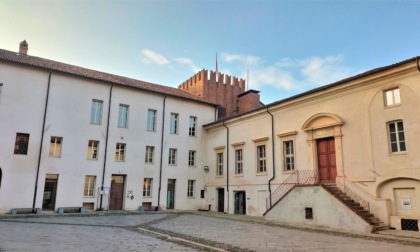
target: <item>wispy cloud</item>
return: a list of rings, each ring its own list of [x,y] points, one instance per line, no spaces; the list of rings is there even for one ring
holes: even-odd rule
[[[316,56],[302,59],[282,58],[276,62],[271,64],[265,64],[263,60],[258,56],[237,54],[222,54],[222,61],[229,63],[239,62],[241,69],[249,69],[250,73],[250,88],[257,89],[266,86],[274,87],[278,89],[289,90],[311,87],[328,84],[347,77],[357,72],[349,68],[344,65],[344,57],[340,55],[333,55],[322,57]],[[242,76],[247,75],[243,71]]]
[[[140,52],[143,54],[142,63],[147,64],[155,63],[156,64],[161,65],[165,65],[170,63],[170,61],[168,60],[162,55],[151,50],[147,49],[144,49]]]
[[[192,59],[188,58],[175,58],[174,60],[179,63],[182,64],[186,65],[195,73],[199,72],[201,70],[198,66],[197,67],[194,63]]]

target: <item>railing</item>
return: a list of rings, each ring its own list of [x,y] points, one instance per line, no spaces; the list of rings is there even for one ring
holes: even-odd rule
[[[313,170],[297,170],[299,171],[295,171],[281,184],[279,186],[266,200],[266,204],[267,210],[269,209],[277,202],[282,198],[297,185],[311,185],[318,184],[318,172]]]
[[[346,196],[357,203],[367,211],[370,212],[369,202],[365,200],[345,186],[345,185],[337,181],[336,180],[336,185],[342,192],[346,194]]]

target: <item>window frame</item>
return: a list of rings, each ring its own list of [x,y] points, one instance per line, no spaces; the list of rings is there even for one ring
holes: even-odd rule
[[[53,136],[51,136],[50,141],[49,157],[60,158],[62,153],[63,143],[63,137]],[[57,140],[60,140],[59,146],[60,145],[59,149],[59,153],[57,155]],[[53,153],[52,150],[52,144],[54,144],[53,150]],[[54,138],[54,143],[52,141]]]
[[[29,142],[30,134],[28,133],[21,133],[17,132],[16,135],[14,151],[14,155],[28,155],[29,147]],[[19,146],[19,144],[23,144],[25,146]],[[19,148],[22,147],[24,148],[24,151]],[[18,139],[19,137],[19,141]]]
[[[198,136],[197,135],[197,117],[195,116],[190,116],[189,123],[189,136],[194,137]]]
[[[118,162],[125,162],[126,158],[126,143],[116,143],[115,157],[115,161]],[[118,159],[117,157],[118,154]],[[121,148],[122,147],[124,148]]]
[[[407,151],[406,140],[404,127],[403,120],[394,120],[396,121],[387,122],[388,144],[389,152],[391,155],[394,154],[405,154]],[[391,125],[394,125],[395,129],[395,133],[391,131]],[[393,144],[397,144],[396,145],[397,148],[395,152],[393,149]],[[400,130],[399,125],[401,122],[402,130]],[[393,141],[393,133],[395,136],[395,141]],[[401,135],[403,139],[402,141],[401,139]],[[404,150],[402,150],[402,147],[404,147]],[[402,135],[399,134],[402,133]]]
[[[216,176],[219,177],[223,177],[224,175],[224,152],[217,152],[216,155]]]
[[[154,153],[155,147],[153,146],[146,146],[145,153],[145,163],[148,164],[153,164],[154,162]]]
[[[88,142],[88,146],[87,159],[90,160],[98,160],[99,152],[99,141],[97,140],[89,140]],[[90,153],[90,149],[91,147],[93,150]],[[96,148],[97,149],[94,149],[92,148]],[[96,157],[93,156],[96,155]],[[92,155],[89,155],[90,154]]]
[[[94,198],[95,196],[95,192],[96,176],[91,175],[87,175],[85,176],[84,191],[84,197]],[[93,179],[93,181],[91,184],[91,179]],[[89,181],[88,179],[89,177]],[[92,187],[91,185],[92,183]],[[91,191],[91,195],[90,193]],[[89,186],[86,186],[87,185]]]
[[[393,87],[395,88],[390,88],[383,91],[384,101],[384,107],[392,107],[401,105],[401,95],[400,88],[398,87]]]
[[[177,149],[175,148],[169,148],[168,165],[175,166],[177,165]]]
[[[263,144],[259,144],[255,147],[257,147],[257,174],[266,174],[267,172],[267,168],[266,149],[266,145],[265,143]]]
[[[295,149],[295,144],[293,139],[282,140],[282,151],[283,163],[282,161],[283,168],[283,172],[287,173],[289,172],[291,173],[295,171],[296,164]],[[288,162],[288,158],[292,158],[292,162],[291,165],[292,165],[291,169],[287,169],[287,166],[290,165],[290,162]],[[287,153],[290,148],[290,146],[287,146],[290,142],[292,146],[291,147],[292,153]]]
[[[235,175],[240,176],[244,175],[243,174],[243,149],[241,148],[237,148],[239,149],[235,149]],[[240,155],[237,154],[240,153]],[[238,158],[239,157],[241,158]]]
[[[157,110],[153,109],[148,109],[147,120],[147,131],[154,132],[156,132],[157,113]]]
[[[153,178],[144,178],[143,189],[143,197],[152,197],[152,192]]]
[[[177,113],[172,113],[171,111],[170,118],[170,134],[178,134],[178,128],[179,118],[179,114]]]
[[[102,100],[92,99],[91,109],[90,124],[92,124],[101,125],[102,123],[103,103],[103,101]]]
[[[128,128],[129,110],[129,105],[121,104],[119,104],[118,119],[118,127],[121,128]]]
[[[195,180],[188,180],[187,189],[187,198],[195,198]]]
[[[195,167],[196,165],[196,151],[194,150],[189,150],[188,161],[188,166],[191,167]]]

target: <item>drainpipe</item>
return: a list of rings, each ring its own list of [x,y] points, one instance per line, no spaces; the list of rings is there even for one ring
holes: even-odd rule
[[[32,208],[35,208],[36,200],[38,185],[39,174],[41,161],[42,149],[43,145],[44,133],[46,118],[48,105],[50,85],[51,78],[52,72],[50,71],[48,79],[47,91],[45,103],[44,113],[42,129],[41,136],[40,147],[39,152],[37,169],[36,178],[35,184],[34,191],[33,201]]]
[[[274,120],[273,115],[269,112],[268,108],[268,106],[266,111],[271,117],[272,135],[271,140],[272,138],[272,159],[273,165],[272,163],[273,169],[273,177],[269,180],[268,185],[270,201],[270,207],[272,206],[271,191],[271,181],[274,180],[275,176],[275,152],[274,129]]]
[[[217,121],[218,117],[217,116],[218,111],[218,107],[216,104],[215,109],[214,121]]]
[[[110,114],[111,110],[112,98],[112,93],[114,85],[111,85],[109,96],[109,103],[107,121],[107,127],[105,139],[105,150],[103,168],[103,172],[101,188],[100,204],[99,209],[101,211],[103,210],[102,203],[103,205],[103,201],[104,183],[105,175],[107,156],[108,140],[109,132]]]
[[[166,94],[163,100],[163,104],[162,123],[162,127],[161,140],[161,144],[160,161],[159,180],[158,197],[158,199],[157,212],[160,208],[160,200],[162,176],[163,158],[163,149],[164,135],[165,117],[166,99],[167,97]]]
[[[227,166],[227,173],[226,171],[227,177],[227,186],[226,184],[227,192],[227,213],[229,213],[229,128],[225,125],[225,121],[223,121],[223,125],[227,130],[226,148],[227,150],[227,158],[226,156],[227,163],[226,168]]]

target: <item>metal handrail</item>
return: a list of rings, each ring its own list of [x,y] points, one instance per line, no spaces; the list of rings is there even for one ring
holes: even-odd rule
[[[269,209],[277,202],[281,199],[296,186],[299,185],[311,185],[318,184],[318,175],[317,171],[311,170],[297,170],[299,171],[294,171],[284,182],[280,184],[278,188],[266,199],[266,204],[267,210]]]
[[[365,200],[358,195],[352,191],[342,183],[337,181],[336,182],[336,186],[349,198],[357,203],[367,211],[370,212],[370,209],[369,202]]]

